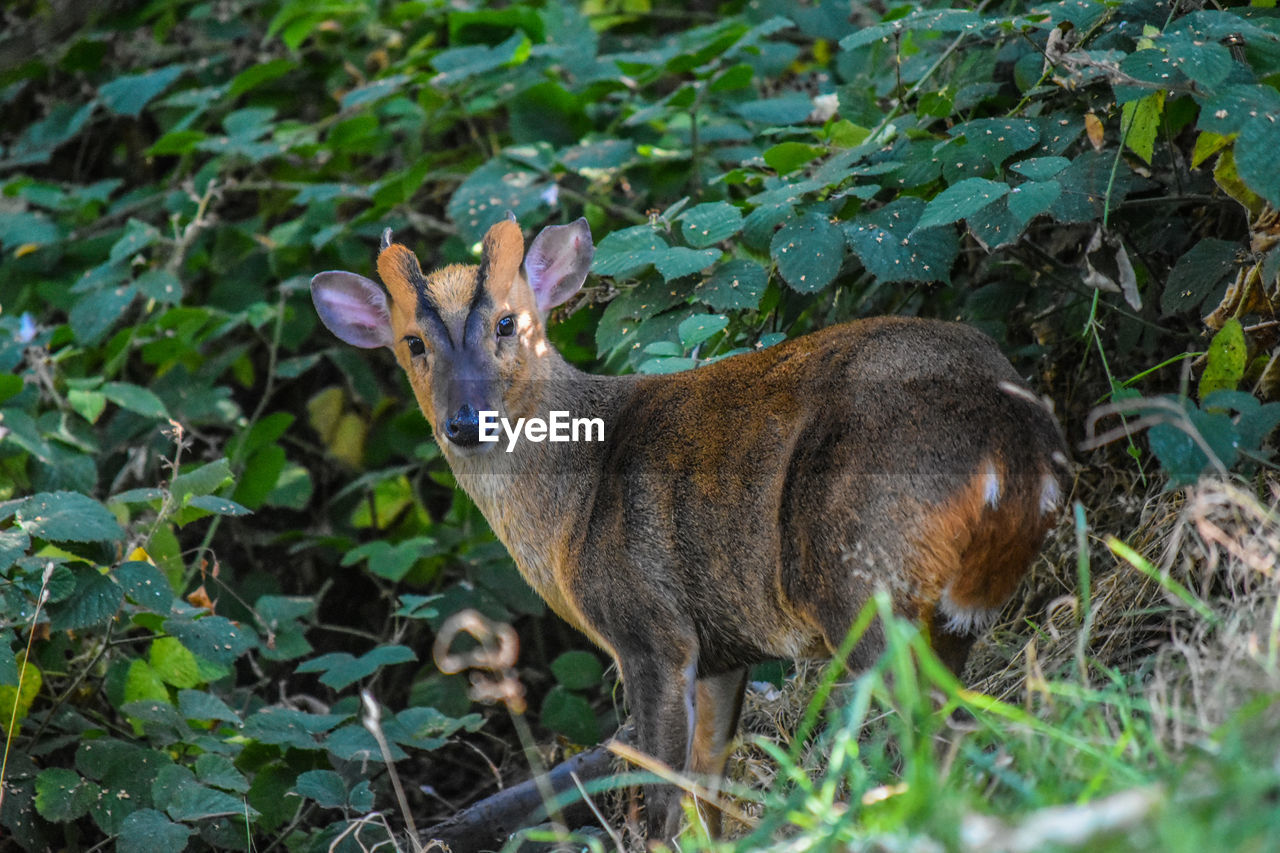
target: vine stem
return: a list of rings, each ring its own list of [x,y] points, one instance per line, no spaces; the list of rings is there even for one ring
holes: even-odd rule
[[[4,782],[6,775],[7,765],[16,726],[18,709],[22,694],[22,689],[36,630],[39,614],[49,595],[48,587],[55,565],[51,560],[46,565],[42,578],[42,583],[35,610],[32,615],[29,627],[27,644],[19,674],[9,721],[7,728],[3,756],[0,760],[0,808],[4,805],[5,790]]]

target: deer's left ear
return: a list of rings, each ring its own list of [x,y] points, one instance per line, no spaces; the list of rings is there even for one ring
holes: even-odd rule
[[[589,227],[584,217],[568,225],[545,227],[533,241],[523,261],[526,277],[536,297],[539,311],[545,315],[550,309],[567,301],[580,289],[590,268],[595,251]]]

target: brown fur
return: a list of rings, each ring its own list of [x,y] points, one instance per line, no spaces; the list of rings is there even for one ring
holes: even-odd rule
[[[562,616],[618,660],[642,748],[671,765],[714,777],[720,773],[736,724],[746,667],[760,660],[835,652],[864,603],[878,589],[887,589],[898,612],[924,621],[941,656],[957,671],[963,666],[974,631],[1010,597],[1053,519],[1055,501],[1063,442],[1052,416],[1026,392],[1020,378],[988,337],[964,325],[908,318],[874,318],[837,326],[670,377],[595,377],[576,372],[548,344],[536,301],[520,264],[524,246],[514,222],[490,230],[480,267],[448,267],[423,280],[411,253],[396,244],[383,251],[377,266],[391,293],[392,345],[436,434],[456,403],[458,372],[474,373],[482,400],[512,419],[557,410],[606,422],[603,443],[526,443],[479,452],[439,441],[459,483],[473,497],[533,588]],[[673,837],[682,819],[677,795],[665,786],[646,789],[649,834],[654,840]],[[856,669],[872,662],[884,642],[878,624],[866,634],[847,662]],[[494,338],[495,322],[508,313],[520,319],[516,339]],[[411,358],[405,336],[422,337],[427,355]]]

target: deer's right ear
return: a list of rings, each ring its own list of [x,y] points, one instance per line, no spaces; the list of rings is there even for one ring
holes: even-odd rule
[[[325,271],[314,276],[310,284],[314,305],[324,325],[342,340],[357,347],[372,348],[391,345],[393,341],[386,295],[380,286],[365,277],[345,271]]]

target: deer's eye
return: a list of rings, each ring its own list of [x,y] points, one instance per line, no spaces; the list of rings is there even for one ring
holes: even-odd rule
[[[513,315],[506,315],[499,320],[496,328],[496,332],[499,337],[509,337],[515,334],[516,328],[515,320]]]
[[[417,357],[425,354],[426,350],[425,344],[420,337],[410,335],[405,337],[404,339],[408,346],[411,356]]]

